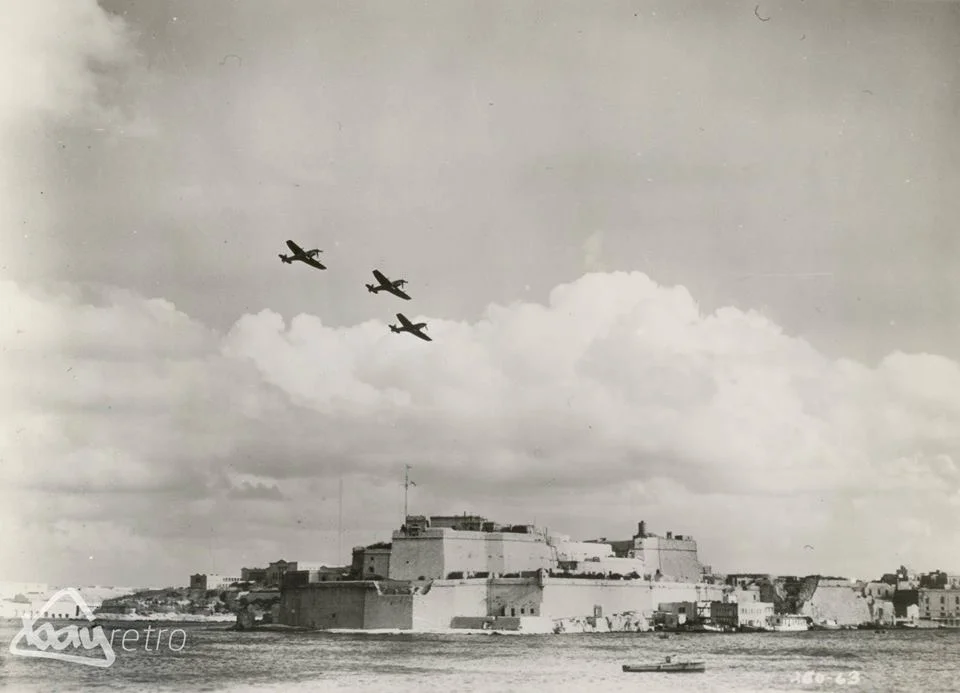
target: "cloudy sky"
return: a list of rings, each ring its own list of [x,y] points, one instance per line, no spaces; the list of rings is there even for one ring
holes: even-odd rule
[[[955,3],[775,1],[664,0],[660,2],[325,2],[36,0],[18,5],[0,29],[0,63],[9,74],[0,93],[0,303],[2,416],[0,420],[0,579],[89,584],[184,584],[190,572],[231,572],[279,558],[346,562],[351,546],[383,539],[401,522],[403,464],[413,465],[412,512],[474,512],[505,522],[535,522],[578,537],[628,538],[642,518],[651,530],[694,534],[703,560],[719,570],[874,575],[900,565],[960,571],[960,278],[955,221],[960,213],[960,6]],[[278,262],[288,237],[324,250],[327,272]],[[363,290],[373,268],[409,280],[410,303]],[[432,344],[388,331],[395,311],[428,321]]]

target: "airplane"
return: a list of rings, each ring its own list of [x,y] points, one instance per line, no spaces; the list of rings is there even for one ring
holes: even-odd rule
[[[426,341],[432,341],[432,339],[423,332],[427,329],[426,323],[420,323],[414,324],[400,312],[395,315],[402,324],[401,328],[392,324],[389,327],[393,333],[408,332]]]
[[[365,285],[369,292],[376,294],[380,291],[385,290],[405,300],[412,300],[408,294],[401,290],[401,287],[409,282],[403,279],[392,281],[390,280],[378,270],[374,269],[373,274],[379,283],[378,287],[371,284]]]
[[[321,270],[325,270],[327,268],[316,259],[317,255],[323,251],[319,249],[304,250],[291,240],[287,240],[286,244],[293,254],[289,256],[280,253],[279,257],[284,263],[289,264],[295,261],[299,261]]]

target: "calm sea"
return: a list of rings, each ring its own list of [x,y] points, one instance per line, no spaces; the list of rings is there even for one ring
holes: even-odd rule
[[[13,655],[8,648],[19,626],[7,624],[0,626],[0,688],[15,691],[126,690],[145,691],[439,691],[448,692],[491,691],[821,691],[825,690],[896,691],[960,691],[960,630],[890,631],[880,635],[869,631],[830,631],[771,634],[685,634],[663,639],[651,634],[573,634],[561,636],[462,634],[239,632],[226,630],[224,624],[183,625],[171,643],[165,631],[157,644],[155,625],[147,643],[145,626],[136,628],[138,635],[128,634],[126,651],[121,645],[122,630],[115,637],[116,662],[108,669]],[[700,674],[623,674],[621,664],[658,660],[669,653],[707,661],[707,672]],[[794,681],[808,671],[809,683]]]

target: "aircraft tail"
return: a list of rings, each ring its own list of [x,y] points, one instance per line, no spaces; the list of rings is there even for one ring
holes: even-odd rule
[[[399,333],[403,331],[397,326],[392,324],[388,325],[393,333]]]
[[[280,253],[279,258],[286,264],[292,264],[292,258],[288,256],[281,254]]]
[[[373,293],[377,293],[378,289],[374,286],[370,284],[365,284],[366,287],[369,292]]]

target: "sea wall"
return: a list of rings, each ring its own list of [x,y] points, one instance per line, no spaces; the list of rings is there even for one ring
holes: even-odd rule
[[[285,589],[281,595],[279,614],[280,623],[285,625],[319,629],[342,628],[359,629],[364,628],[364,609],[367,590],[375,589],[373,583],[351,582],[331,582],[329,583],[311,583],[297,588]]]
[[[651,613],[663,602],[721,600],[723,587],[718,585],[630,580],[599,580],[539,577],[486,579],[436,580],[421,587],[405,583],[377,582],[342,582],[316,583],[284,590],[279,609],[279,622],[285,625],[320,629],[343,628],[370,629],[379,628],[425,630],[453,628],[455,619],[483,619],[487,617],[533,619],[530,623],[568,621],[566,629],[635,630],[642,629],[638,614]],[[598,619],[594,624],[584,619]]]
[[[694,583],[662,582],[631,580],[594,580],[546,578],[543,589],[542,615],[555,619],[594,616],[598,610],[600,616],[630,612],[652,612],[662,603],[722,600],[723,586]]]
[[[553,633],[585,633],[608,632],[646,632],[652,630],[648,619],[644,614],[636,612],[628,612],[620,614],[614,614],[602,617],[581,617],[561,619],[554,621]]]
[[[414,629],[427,630],[450,628],[455,617],[486,617],[489,612],[488,607],[489,585],[486,579],[468,579],[464,580],[436,580],[426,586],[422,593],[415,595],[412,601],[411,622]]]

